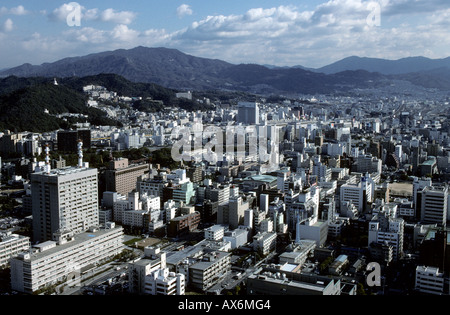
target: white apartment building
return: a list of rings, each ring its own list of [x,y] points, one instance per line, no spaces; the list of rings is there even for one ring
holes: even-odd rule
[[[71,233],[62,235],[55,241],[49,241],[39,244],[32,253],[28,252],[23,252],[16,257],[11,259],[11,284],[12,290],[25,293],[31,294],[39,290],[63,281],[67,281],[79,278],[84,268],[90,265],[96,264],[111,258],[123,251],[123,231],[122,227],[109,223],[107,229],[92,229],[84,233],[74,235]]]
[[[439,268],[433,267],[421,266],[417,266],[416,270],[415,289],[422,293],[437,295],[443,295],[445,292],[445,283],[446,283],[443,272],[439,272]]]
[[[276,246],[276,242],[277,234],[275,233],[266,232],[264,233],[259,233],[253,237],[253,243],[252,243],[254,251],[260,252],[263,255],[267,255],[274,250],[275,250]]]
[[[98,188],[97,169],[68,167],[68,168],[51,170],[50,172],[42,172],[31,174],[32,207],[33,223],[33,231],[34,241],[44,241],[51,240],[55,232],[60,229],[69,230],[75,233],[82,233],[94,226],[98,226],[99,222]]]
[[[204,230],[204,236],[206,240],[221,241],[223,240],[225,229],[223,226],[219,225],[214,225]]]
[[[15,257],[22,252],[29,250],[30,246],[30,241],[29,237],[27,237],[15,234],[8,234],[0,234],[0,267],[4,267],[8,266],[11,258]]]
[[[160,196],[149,196],[145,193],[140,196],[138,192],[130,192],[127,199],[120,195],[113,203],[113,211],[114,221],[118,223],[126,226],[139,227],[143,228],[147,224],[145,219],[146,215],[150,216],[150,221],[156,219],[160,219]]]
[[[361,182],[358,184],[345,184],[341,186],[340,191],[340,200],[341,204],[344,202],[350,202],[357,208],[359,212],[362,212],[367,202],[373,202],[373,183],[366,178],[362,178]]]
[[[316,217],[310,217],[299,225],[298,226],[298,231],[295,233],[299,233],[299,238],[302,240],[306,239],[310,240],[314,240],[318,248],[324,245],[328,237],[328,222],[320,220]]]
[[[231,245],[231,249],[239,248],[240,247],[244,245],[248,242],[249,234],[249,230],[247,229],[242,229],[240,228],[232,231],[226,232],[223,238],[224,243],[225,242],[229,242]]]
[[[164,269],[159,269],[152,272],[145,277],[145,294],[152,295],[185,295],[185,276],[182,274],[168,271],[170,270],[166,268]]]
[[[140,182],[139,181],[137,185],[140,193],[142,195],[146,193],[149,196],[159,196],[162,201],[163,195],[163,189],[168,186],[168,183],[161,179],[149,179]]]
[[[152,247],[146,247],[144,250],[144,257],[133,262],[128,264],[129,289],[129,293],[142,295],[146,293],[146,277],[155,271],[167,268],[166,261],[166,253],[160,251],[160,248]]]
[[[154,196],[144,193],[140,195],[140,200],[142,203],[142,210],[148,210],[146,211],[153,210],[157,210],[161,209],[161,198],[158,196]]]

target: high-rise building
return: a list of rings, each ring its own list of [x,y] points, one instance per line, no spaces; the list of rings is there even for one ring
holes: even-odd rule
[[[432,186],[432,181],[430,178],[424,179],[420,179],[416,177],[415,177],[413,181],[413,200],[416,219],[418,220],[422,219],[421,218],[422,209],[421,211],[422,204],[422,192],[425,187]]]
[[[109,169],[105,171],[105,175],[106,191],[116,192],[122,195],[126,195],[137,188],[138,180],[148,173],[150,170],[150,165],[148,164],[130,165],[128,159],[124,158],[125,159],[118,159],[110,162]]]
[[[448,205],[447,207],[448,197],[448,186],[427,186],[422,190],[421,211],[421,222],[424,224],[438,224],[446,227]]]
[[[238,110],[237,121],[239,123],[250,125],[258,125],[259,123],[259,104],[254,102],[239,102],[238,106]]]
[[[34,241],[42,242],[52,239],[54,233],[59,230],[67,230],[77,233],[81,233],[93,226],[98,226],[99,222],[98,185],[97,169],[81,167],[70,167],[66,168],[51,170],[31,174],[31,183],[33,226],[33,233]]]
[[[350,201],[357,208],[360,213],[365,209],[367,204],[373,201],[373,194],[374,192],[373,181],[371,181],[367,178],[363,178],[359,184],[345,184],[341,186],[340,191],[340,201],[341,203]]]

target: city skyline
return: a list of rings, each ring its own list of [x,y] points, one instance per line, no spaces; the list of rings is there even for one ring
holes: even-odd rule
[[[446,48],[450,44],[446,29],[450,9],[445,1],[381,0],[377,1],[351,0],[311,0],[302,2],[266,0],[262,1],[228,2],[189,0],[165,2],[159,1],[146,2],[145,6],[136,1],[121,2],[109,1],[71,2],[67,1],[21,2],[7,0],[0,7],[0,42],[3,48],[0,52],[0,69],[13,67],[28,63],[36,65],[69,57],[82,56],[92,53],[118,49],[130,49],[138,46],[175,48],[185,53],[207,58],[219,59],[232,63],[250,63],[318,68],[350,56],[380,58],[393,60],[415,56],[422,56],[435,59],[449,57]]]

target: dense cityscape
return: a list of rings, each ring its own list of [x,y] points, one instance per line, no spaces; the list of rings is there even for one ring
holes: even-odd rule
[[[157,112],[140,111],[129,105],[142,95],[121,95],[107,87],[91,84],[83,87],[88,107],[101,110],[110,118],[120,122],[120,126],[100,126],[89,123],[82,114],[60,114],[61,119],[78,118],[73,128],[40,133],[6,130],[1,133],[0,294],[5,295],[280,295],[449,295],[450,237],[446,224],[450,219],[449,183],[450,179],[449,94],[435,89],[420,88],[399,82],[383,89],[371,88],[354,90],[350,93],[285,96],[230,95],[228,99],[197,97],[195,91],[178,91],[175,97],[211,106],[211,110],[187,110],[174,107],[157,99],[151,101],[164,106]],[[48,80],[56,88],[63,86],[57,79]]]

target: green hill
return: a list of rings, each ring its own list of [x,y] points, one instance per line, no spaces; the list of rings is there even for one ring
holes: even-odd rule
[[[0,130],[10,130],[16,132],[26,131],[35,132],[43,132],[55,130],[62,128],[67,128],[80,120],[74,119],[65,120],[55,117],[54,115],[66,113],[83,114],[90,117],[86,120],[95,125],[117,125],[119,123],[106,117],[106,113],[98,109],[86,107],[86,96],[81,92],[71,88],[62,85],[56,86],[49,82],[45,82],[41,79],[27,80],[15,80],[8,78],[1,81],[6,81],[6,84],[0,83],[2,94],[0,94],[0,110],[2,114],[0,117]],[[44,112],[48,109],[48,114]]]
[[[140,111],[153,112],[161,111],[165,107],[176,107],[189,111],[211,109],[213,107],[194,101],[176,98],[177,91],[151,83],[135,83],[115,74],[101,74],[82,78],[74,77],[58,79],[59,85],[53,85],[53,79],[38,77],[30,78],[8,77],[0,80],[0,130],[10,130],[14,132],[28,131],[33,132],[46,132],[56,130],[61,128],[65,129],[77,122],[89,122],[93,125],[100,125],[121,126],[120,122],[108,118],[104,111],[86,106],[87,97],[82,88],[87,85],[100,85],[111,91],[117,92],[119,96],[141,97],[143,100],[136,100],[131,103],[132,107]],[[81,118],[59,119],[54,115],[68,113],[88,115],[87,119]],[[48,114],[44,112],[48,109]]]

